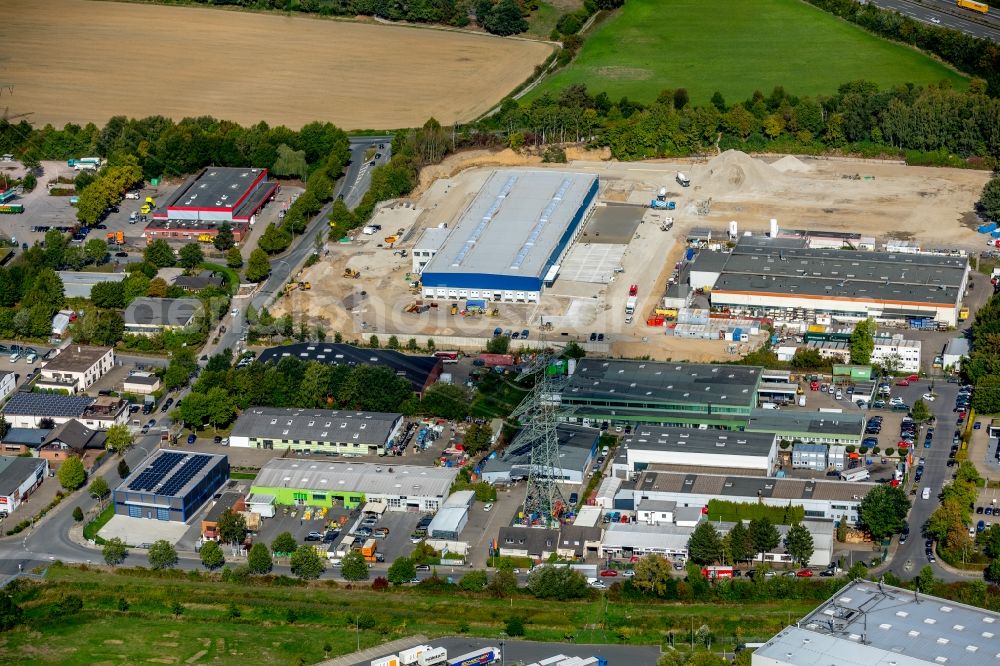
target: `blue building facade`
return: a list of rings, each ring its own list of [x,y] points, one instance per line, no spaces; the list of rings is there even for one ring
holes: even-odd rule
[[[160,450],[148,458],[112,493],[116,514],[139,518],[184,522],[194,515],[229,478],[230,467],[226,456],[210,454],[189,454],[176,451]]]

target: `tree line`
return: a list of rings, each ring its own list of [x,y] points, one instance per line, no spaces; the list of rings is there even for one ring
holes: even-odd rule
[[[115,115],[101,129],[92,123],[83,126],[71,123],[58,130],[49,124],[37,129],[25,120],[15,124],[0,119],[0,151],[12,154],[18,159],[39,160],[60,160],[95,154],[105,157],[111,165],[127,166],[134,163],[141,169],[143,178],[188,175],[207,165],[241,167],[249,165],[260,168],[274,169],[282,153],[282,147],[304,153],[308,175],[319,168],[325,170],[328,177],[335,180],[347,159],[348,137],[342,130],[331,123],[314,121],[296,131],[283,126],[271,127],[263,121],[247,128],[234,122],[204,116],[177,121],[161,116],[133,119]],[[344,161],[338,166],[330,161],[333,154],[341,155]]]
[[[507,136],[510,146],[585,141],[609,147],[615,159],[630,160],[689,155],[731,149],[753,152],[821,153],[833,150],[868,155],[905,155],[909,161],[990,168],[1000,165],[1000,100],[988,97],[984,80],[973,80],[968,91],[953,90],[947,82],[925,87],[908,84],[881,91],[876,83],[858,80],[841,85],[833,96],[799,97],[778,86],[768,96],[757,90],[748,99],[730,104],[717,92],[708,104],[693,105],[685,89],[665,90],[649,105],[623,97],[615,102],[605,93],[591,95],[584,84],[571,85],[557,94],[547,94],[525,103],[507,99],[497,114],[479,123],[479,131],[497,131]]]
[[[300,12],[318,14],[322,16],[371,16],[394,21],[443,24],[455,27],[465,27],[471,24],[474,16],[476,25],[490,33],[500,35],[514,35],[528,30],[527,17],[539,8],[538,0],[409,0],[405,2],[393,2],[389,0],[299,0],[294,4],[281,0],[188,0],[198,4],[225,5],[235,5],[248,8],[281,10],[294,9]],[[624,0],[585,0],[585,5],[589,10],[588,16],[598,9],[610,9],[621,5]]]

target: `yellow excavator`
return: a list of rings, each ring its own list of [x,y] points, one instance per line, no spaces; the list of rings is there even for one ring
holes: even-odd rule
[[[361,276],[360,272],[349,268],[345,268],[343,275],[344,278],[353,279],[357,279]]]

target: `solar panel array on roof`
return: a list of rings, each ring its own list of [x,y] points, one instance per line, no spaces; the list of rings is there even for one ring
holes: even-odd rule
[[[56,417],[73,417],[80,416],[84,410],[95,402],[94,398],[83,396],[72,396],[27,392],[22,391],[14,394],[5,406],[3,412],[11,414]]]
[[[128,486],[128,490],[137,491],[151,491],[160,483],[167,473],[174,469],[180,462],[185,457],[184,454],[172,452],[163,452],[160,457],[138,475]]]
[[[158,494],[170,496],[174,495],[180,490],[209,462],[209,457],[198,455],[189,458],[184,463],[180,470],[170,477],[158,492]]]

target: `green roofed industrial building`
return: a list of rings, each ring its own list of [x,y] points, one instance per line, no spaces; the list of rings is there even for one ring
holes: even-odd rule
[[[742,430],[757,402],[757,394],[761,379],[762,368],[748,366],[591,359],[582,359],[571,368],[567,384],[558,397],[564,409],[572,411],[569,420],[598,426],[603,423],[702,426]]]
[[[360,507],[366,502],[384,503],[389,511],[436,511],[447,497],[458,472],[458,468],[390,465],[349,462],[329,462],[318,460],[291,458],[272,459],[263,467],[251,485],[252,494],[273,495],[277,504],[321,507],[342,506],[348,509]]]

